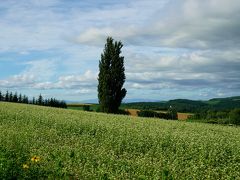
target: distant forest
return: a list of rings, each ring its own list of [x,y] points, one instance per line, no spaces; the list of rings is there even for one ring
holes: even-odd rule
[[[219,98],[211,99],[207,101],[193,100],[183,99],[179,99],[162,102],[144,102],[128,103],[122,104],[121,108],[129,109],[150,110],[163,110],[167,111],[171,105],[178,112],[194,113],[198,113],[204,111],[210,111],[208,110],[215,111],[228,111],[232,110],[236,108],[240,108],[240,96],[236,96],[236,97],[223,98]]]
[[[138,109],[144,112],[147,110],[147,113],[142,113],[145,117],[151,115],[155,113],[154,111],[168,111],[170,106],[175,112],[192,113],[194,114],[188,119],[192,120],[196,120],[202,122],[212,123],[225,124],[233,124],[240,125],[240,95],[235,97],[223,98],[219,98],[211,99],[207,101],[196,101],[184,99],[180,99],[172,100],[164,102],[147,102],[127,103],[120,106],[125,109]]]
[[[17,103],[31,104],[45,106],[55,107],[62,108],[67,108],[66,102],[62,100],[58,100],[54,98],[44,99],[41,94],[36,98],[37,97],[33,97],[32,99],[27,98],[29,97],[20,93],[19,95],[16,91],[15,93],[7,91],[3,94],[1,90],[0,92],[0,101],[12,102]]]

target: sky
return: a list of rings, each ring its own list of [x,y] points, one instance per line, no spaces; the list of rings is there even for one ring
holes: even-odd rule
[[[84,101],[97,98],[98,70],[98,65],[107,37],[110,36],[123,43],[122,55],[124,57],[126,81],[124,87],[128,90],[124,101],[136,99],[147,100],[191,99],[202,100],[240,95],[240,0],[234,0],[100,0],[90,0],[86,1],[72,0],[0,0],[0,90],[4,92],[8,90],[25,94],[30,97],[37,96],[41,93],[45,98],[53,97],[71,101]]]

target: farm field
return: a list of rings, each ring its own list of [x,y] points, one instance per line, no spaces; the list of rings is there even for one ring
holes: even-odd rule
[[[240,127],[214,125],[199,123],[193,123],[181,121],[171,121],[156,119],[135,117],[120,115],[113,115],[100,113],[79,111],[29,105],[0,102],[0,179],[9,179],[14,178],[22,179],[27,178],[32,179],[36,179],[37,177],[53,179],[65,178],[80,179],[198,179],[240,179]]]
[[[92,104],[68,104],[68,109],[81,110],[83,110],[83,106],[85,105],[89,105],[91,110],[92,110],[96,111],[98,107],[98,105]],[[184,120],[188,119],[189,116],[194,115],[191,113],[177,113],[178,120]],[[134,116],[138,116],[138,112],[141,110],[135,109],[126,109],[124,110],[130,114],[128,115]],[[156,112],[161,112],[165,113],[167,111],[158,111]]]
[[[135,109],[126,109],[124,110],[130,114],[128,115],[134,116],[138,116],[138,112],[141,110]]]
[[[191,113],[177,113],[178,120],[187,120],[189,116],[194,115]]]

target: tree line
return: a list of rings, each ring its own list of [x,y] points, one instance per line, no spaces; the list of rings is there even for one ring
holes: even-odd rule
[[[195,114],[188,119],[195,121],[211,123],[218,124],[231,124],[240,125],[240,108],[234,108],[236,109],[228,110],[224,110],[220,111],[214,110],[209,110],[205,111],[203,110],[200,112],[195,113]]]
[[[18,103],[31,104],[45,106],[55,107],[62,108],[67,108],[66,102],[62,100],[58,100],[54,98],[52,98],[44,99],[42,95],[41,94],[37,97],[38,98],[34,97],[31,99],[27,98],[29,97],[20,93],[19,95],[17,92],[14,93],[7,90],[5,94],[0,91],[0,101],[11,102]]]
[[[176,109],[171,106],[170,106],[167,111],[168,112],[158,112],[151,110],[140,110],[137,114],[139,115],[137,116],[144,117],[151,117],[163,119],[172,120],[177,120],[178,118],[177,112]]]

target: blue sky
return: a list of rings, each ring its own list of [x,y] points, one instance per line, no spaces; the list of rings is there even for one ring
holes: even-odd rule
[[[61,99],[79,101],[97,98],[97,87],[98,63],[107,37],[111,36],[116,40],[121,40],[124,45],[122,54],[125,58],[126,80],[125,87],[128,91],[125,99],[141,99],[164,100],[179,98],[202,99],[239,95],[240,85],[240,0],[183,0],[179,1],[173,0],[104,0],[100,1],[94,0],[83,1],[72,0],[0,0],[0,90],[17,91],[32,96],[36,96],[41,93],[45,97],[55,97]]]

